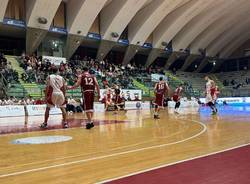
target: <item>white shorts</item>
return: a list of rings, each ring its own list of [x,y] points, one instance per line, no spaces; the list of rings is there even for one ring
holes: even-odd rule
[[[212,98],[211,94],[207,94],[206,97],[206,103],[213,102],[213,98]]]
[[[48,107],[60,107],[58,108],[62,107],[66,107],[65,101],[65,97],[63,93],[61,92],[53,92],[51,96],[51,100],[53,104],[54,105],[50,104],[47,104]]]

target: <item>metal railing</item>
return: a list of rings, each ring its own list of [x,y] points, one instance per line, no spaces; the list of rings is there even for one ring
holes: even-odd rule
[[[7,92],[6,94],[7,91],[8,83],[6,79],[3,75],[4,74],[0,73],[0,98],[7,96]]]

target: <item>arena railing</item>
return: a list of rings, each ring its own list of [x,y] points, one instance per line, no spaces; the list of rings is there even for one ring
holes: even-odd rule
[[[0,84],[1,82],[0,87],[0,96],[1,98],[7,96],[7,90],[8,82],[5,77],[4,77],[2,73],[0,73]]]

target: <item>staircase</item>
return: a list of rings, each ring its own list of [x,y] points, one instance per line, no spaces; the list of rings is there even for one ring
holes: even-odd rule
[[[212,80],[214,80],[214,81],[219,88],[220,89],[222,89],[220,90],[224,89],[224,86],[222,82],[218,79],[216,75],[212,74],[213,75],[210,75]]]
[[[170,72],[169,71],[165,71],[165,74],[168,78],[168,83],[170,87],[173,91],[181,84],[184,84],[184,81],[174,75]],[[186,96],[188,98],[194,97],[198,95],[196,93],[194,88],[194,92],[189,92],[185,91],[183,92],[184,96]]]
[[[36,83],[25,83],[21,78],[22,74],[25,73],[24,69],[22,67],[21,68],[16,56],[8,56],[10,55],[6,56],[6,58],[10,63],[11,61],[12,68],[17,71],[19,78],[20,83],[25,90],[28,96],[37,97],[41,97],[42,93],[42,91]]]
[[[142,94],[145,96],[154,97],[154,94],[152,90],[149,89],[151,88],[149,88],[142,83],[138,82],[136,79],[132,78],[131,78],[133,82],[133,85],[142,90]]]
[[[169,85],[175,88],[179,85],[184,83],[184,81],[183,81],[177,77],[172,74],[171,72],[167,71],[165,71],[165,75],[168,77]]]

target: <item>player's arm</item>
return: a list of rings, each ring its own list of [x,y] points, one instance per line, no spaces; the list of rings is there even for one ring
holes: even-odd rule
[[[67,89],[71,90],[74,89],[78,88],[80,86],[81,82],[81,76],[79,76],[77,82],[72,86],[67,86]]]
[[[168,94],[170,90],[170,88],[167,82],[165,83],[166,85],[166,94],[168,97]]]
[[[98,101],[100,98],[100,88],[98,84],[97,80],[94,76],[95,89],[96,88],[98,96]]]
[[[61,89],[64,95],[66,94],[67,84],[64,78],[63,80],[63,87]]]
[[[154,89],[155,94],[157,91],[157,84],[156,82]]]

